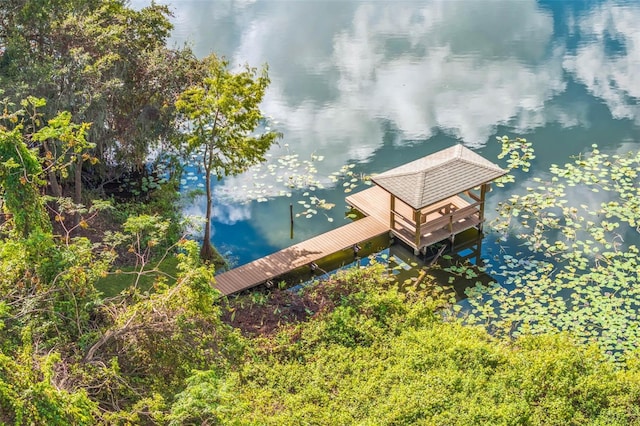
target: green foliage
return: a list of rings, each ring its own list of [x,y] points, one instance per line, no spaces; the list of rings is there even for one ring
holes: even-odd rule
[[[87,160],[98,161],[85,152],[96,145],[88,142],[86,138],[88,130],[91,126],[87,123],[77,124],[73,123],[71,113],[65,111],[58,114],[48,121],[48,125],[43,127],[37,132],[32,135],[31,140],[45,143],[45,160],[49,168],[56,172],[60,172],[64,178],[68,176],[68,168],[77,161],[77,157],[80,156]],[[58,148],[50,150],[46,144],[48,140],[58,145]],[[40,106],[45,106],[44,98],[41,101]]]
[[[231,392],[233,385],[237,385],[236,375],[230,375],[226,378],[227,383],[221,383],[214,371],[208,370],[206,371],[198,371],[187,380],[187,390],[177,395],[177,400],[173,406],[170,414],[167,418],[170,425],[178,425],[191,424],[195,425],[206,424],[219,424],[234,411],[227,408],[240,403],[235,399],[236,395]],[[229,387],[228,383],[234,383]]]
[[[177,282],[171,286],[165,285],[162,280],[157,280],[153,294],[130,291],[127,303],[105,305],[102,312],[108,319],[99,339],[87,350],[84,361],[93,368],[88,375],[93,378],[106,377],[119,379],[100,380],[101,385],[95,387],[91,396],[102,402],[104,407],[121,419],[135,403],[142,404],[140,396],[158,395],[164,400],[171,400],[176,390],[181,388],[194,369],[215,368],[226,369],[240,357],[244,347],[242,337],[220,321],[219,293],[212,287],[213,277],[212,268],[201,264],[198,253],[198,244],[192,241],[182,241],[180,247]],[[123,380],[128,386],[122,386]]]
[[[0,85],[15,102],[34,93],[47,100],[47,109],[52,116],[58,111],[67,111],[80,120],[93,123],[87,135],[97,145],[94,154],[101,162],[84,166],[98,172],[141,169],[150,150],[159,146],[161,141],[169,139],[175,130],[172,124],[175,113],[174,102],[178,94],[191,82],[198,79],[199,68],[197,60],[189,49],[168,49],[165,44],[171,29],[169,8],[156,4],[137,10],[128,6],[128,2],[123,0],[60,0],[34,1],[7,0],[0,3],[0,45],[4,46],[0,53]]]
[[[517,256],[505,255],[499,270],[491,272],[504,275],[505,287],[495,285],[485,294],[480,293],[471,298],[473,309],[468,319],[471,323],[487,322],[498,331],[514,335],[560,330],[569,332],[586,342],[596,342],[609,354],[616,357],[636,348],[640,333],[637,323],[639,293],[638,278],[638,247],[626,241],[636,239],[640,212],[640,153],[613,155],[602,153],[593,145],[591,152],[578,156],[573,163],[551,166],[549,178],[533,178],[525,193],[511,195],[508,200],[499,205],[499,216],[491,226],[502,233],[515,236],[528,251]]]
[[[0,267],[3,272],[0,282],[0,291],[3,295],[3,299],[11,308],[1,315],[6,327],[0,333],[6,348],[11,349],[10,342],[17,345],[22,328],[30,327],[32,336],[43,349],[78,341],[85,333],[90,321],[91,309],[97,298],[97,292],[93,284],[109,265],[110,258],[94,254],[92,245],[87,239],[75,239],[70,245],[56,245],[49,234],[32,233],[28,239],[23,241],[12,240],[0,242]]]
[[[51,227],[45,212],[43,203],[39,193],[39,188],[43,184],[42,175],[43,171],[36,153],[27,147],[24,131],[23,114],[21,110],[13,112],[8,111],[9,104],[5,104],[3,113],[0,117],[0,185],[4,200],[3,207],[9,213],[13,224],[13,228],[18,235],[25,237],[32,231],[50,231]]]
[[[395,286],[380,292],[380,287],[387,286],[382,264],[367,269],[356,270],[335,278],[333,282],[322,287],[323,296],[331,300],[333,307],[324,317],[324,321],[314,322],[303,330],[303,337],[304,346],[300,347],[298,343],[292,346],[289,350],[301,349],[300,356],[312,346],[336,344],[348,347],[370,346],[381,336],[394,333],[411,317],[409,305],[416,302],[411,300],[413,294],[401,293]],[[427,301],[426,299],[421,301],[420,305],[426,304],[433,307],[442,305],[442,301]],[[422,318],[431,321],[433,317]]]
[[[0,165],[0,186],[4,200],[3,206],[9,217],[11,233],[3,235],[0,241],[0,268],[5,272],[0,279],[0,290],[11,308],[6,314],[7,318],[6,325],[7,341],[15,341],[22,327],[30,326],[34,337],[45,347],[68,343],[81,335],[88,321],[90,313],[85,307],[95,301],[96,293],[93,283],[98,275],[102,273],[110,260],[87,240],[82,238],[71,239],[68,231],[64,237],[64,244],[60,244],[54,236],[50,220],[45,210],[46,200],[40,193],[45,183],[45,171],[41,165],[50,161],[39,157],[37,149],[29,149],[27,143],[54,138],[60,142],[64,158],[67,151],[80,155],[88,147],[84,135],[84,126],[71,123],[70,115],[62,113],[49,122],[49,126],[42,127],[40,110],[44,105],[44,100],[30,97],[22,102],[22,109],[14,110],[12,105],[6,101],[0,121],[0,156],[3,161]],[[55,162],[52,158],[51,166],[59,171],[65,168],[65,164]],[[100,202],[90,209],[96,211],[103,206]],[[57,212],[55,219],[62,223],[61,214]],[[77,214],[81,212],[81,206],[73,206]],[[66,204],[60,200],[61,211]]]
[[[172,179],[157,184],[157,186],[147,192],[145,198],[114,202],[114,207],[110,212],[109,219],[118,225],[122,225],[131,217],[146,215],[159,217],[164,222],[168,225],[161,240],[157,250],[163,250],[177,242],[182,236],[184,231],[183,227],[185,220],[181,215],[182,200],[179,192],[177,183]]]
[[[57,175],[67,177],[70,168],[79,161],[94,160],[86,151],[94,146],[85,139],[89,124],[76,124],[72,122],[70,112],[61,112],[49,120],[46,126],[42,126],[43,117],[40,111],[46,104],[46,100],[29,96],[21,102],[22,108],[14,110],[14,105],[5,99],[3,112],[0,116],[0,157],[4,161],[0,165],[0,186],[5,196],[5,207],[11,215],[14,229],[20,236],[25,237],[31,232],[43,231],[51,233],[51,227],[45,209],[45,200],[40,196],[40,192],[48,182],[55,196],[62,197]],[[74,214],[86,213],[79,204],[70,209],[67,201],[67,211],[73,210]],[[56,211],[55,219],[65,227],[61,213]],[[35,141],[42,145],[35,148],[28,149]],[[66,240],[71,235],[67,231]],[[101,205],[98,201],[95,209]],[[66,201],[60,199],[61,204]]]
[[[617,370],[595,347],[583,348],[564,335],[525,336],[513,342],[502,342],[488,335],[482,328],[444,322],[434,310],[443,303],[425,303],[425,294],[413,288],[404,293],[387,287],[377,268],[346,273],[325,288],[321,285],[313,290],[336,306],[322,311],[308,322],[262,341],[239,371],[223,373],[212,371],[197,372],[188,380],[186,389],[178,395],[169,416],[173,424],[249,424],[264,425],[343,424],[397,425],[414,424],[482,425],[533,424],[630,424],[640,419],[640,412],[635,401],[640,395],[640,375],[636,369]]]
[[[156,246],[160,244],[160,241],[164,240],[169,224],[167,221],[160,220],[159,216],[143,214],[143,215],[129,217],[125,222],[123,226],[124,231],[132,236],[132,241],[129,247],[129,250],[136,253],[138,258],[142,259],[143,264],[151,255],[151,250]]]
[[[65,425],[93,425],[98,414],[96,403],[90,400],[84,390],[67,391],[56,382],[55,364],[60,361],[60,355],[53,353],[40,356],[33,353],[28,343],[17,356],[7,356],[0,349],[0,423],[14,425],[30,424]]]
[[[201,166],[206,173],[213,173],[219,178],[244,172],[251,166],[265,160],[264,155],[279,135],[271,131],[256,135],[251,135],[264,117],[259,108],[269,82],[266,66],[262,69],[260,75],[256,69],[247,67],[236,73],[229,70],[228,62],[212,55],[204,59],[206,75],[202,82],[184,91],[177,100],[176,106],[186,121],[188,147],[191,152],[202,149],[203,155]]]
[[[177,244],[180,240],[183,221],[179,220],[175,192],[169,183],[156,190],[148,203],[135,202],[117,203],[112,216],[114,221],[123,221],[122,226],[123,232],[105,232],[105,241],[121,253],[117,269],[104,276],[96,285],[108,298],[133,287],[143,291],[152,291],[156,281],[162,279],[164,283],[172,285],[176,282],[178,260],[175,255],[177,251]]]

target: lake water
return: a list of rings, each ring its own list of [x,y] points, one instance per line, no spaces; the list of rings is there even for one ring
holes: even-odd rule
[[[262,107],[269,120],[268,126],[283,133],[284,137],[272,153],[271,167],[216,183],[213,243],[240,265],[346,223],[343,184],[334,184],[328,176],[348,164],[356,175],[381,172],[460,142],[498,164],[496,135],[522,136],[533,142],[537,152],[532,175],[544,173],[552,163],[561,163],[595,143],[608,153],[640,149],[640,3],[628,1],[465,1],[461,0],[423,1],[330,1],[166,0],[175,14],[172,44],[189,43],[199,57],[214,52],[235,64],[268,65],[272,82]],[[297,154],[300,161],[314,158],[315,176],[324,189],[290,191],[277,179],[291,168],[275,159],[286,154]],[[308,218],[296,217],[294,239],[290,238],[289,207],[292,203],[297,214],[306,209],[299,202],[313,195],[337,206]],[[488,217],[492,216],[492,206],[509,193],[497,187],[489,196]],[[202,186],[199,174],[193,170],[184,180],[184,188]],[[185,208],[188,214],[204,215],[202,199]],[[150,1],[134,0],[132,6],[141,7]],[[482,249],[491,250],[491,240]]]

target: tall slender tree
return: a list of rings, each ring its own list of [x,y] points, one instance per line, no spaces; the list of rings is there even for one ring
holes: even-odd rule
[[[259,71],[246,65],[236,72],[230,70],[228,61],[212,55],[203,59],[205,76],[202,81],[181,93],[176,103],[185,129],[186,142],[184,146],[189,153],[202,150],[200,165],[206,181],[206,219],[203,244],[201,250],[201,259],[208,261],[212,260],[215,254],[211,241],[212,193],[211,178],[214,174],[218,179],[242,173],[252,166],[265,160],[265,154],[279,135],[270,131],[258,134],[253,133],[264,118],[259,106],[270,82],[266,65]]]

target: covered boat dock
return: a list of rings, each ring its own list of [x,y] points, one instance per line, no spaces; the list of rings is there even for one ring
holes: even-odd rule
[[[453,244],[456,235],[473,227],[482,230],[486,194],[490,189],[490,182],[504,175],[507,171],[460,144],[371,177],[376,186],[345,198],[348,204],[366,216],[376,217],[379,221],[387,223],[393,235],[414,249],[415,253],[424,252],[427,247],[448,238]]]
[[[313,269],[315,262],[331,254],[388,232],[413,249],[415,253],[425,252],[428,247],[445,239],[453,243],[456,235],[471,228],[476,228],[481,231],[484,219],[485,197],[490,188],[490,182],[507,173],[503,169],[467,148],[459,144],[372,177],[374,186],[345,198],[347,204],[360,212],[366,217],[234,269],[217,275],[215,286],[223,295],[230,295],[274,280],[296,269],[307,265]]]

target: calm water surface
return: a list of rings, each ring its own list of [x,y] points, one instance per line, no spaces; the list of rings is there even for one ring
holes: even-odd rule
[[[301,161],[318,155],[325,158],[314,163],[325,189],[316,189],[318,197],[336,204],[335,208],[308,219],[296,218],[294,239],[289,234],[289,203],[299,212],[303,191],[280,195],[288,190],[267,171],[253,172],[217,183],[213,242],[240,265],[345,223],[344,187],[333,184],[327,176],[349,163],[357,173],[370,174],[386,170],[460,142],[495,162],[499,149],[495,135],[521,136],[533,141],[538,152],[532,173],[540,175],[553,163],[563,163],[595,142],[608,153],[640,148],[640,3],[629,1],[465,1],[331,1],[163,0],[173,10],[175,29],[171,44],[189,43],[200,57],[214,52],[235,64],[268,65],[272,82],[262,108],[270,118],[269,126],[285,135],[273,153],[275,172],[279,164],[275,159],[284,154],[298,154]],[[489,197],[489,217],[495,204],[515,189],[494,190]],[[185,209],[188,214],[204,215],[204,205],[201,199]],[[196,171],[184,180],[185,189],[203,184]],[[582,201],[598,194],[574,194]],[[140,7],[150,2],[134,0],[132,6]]]

